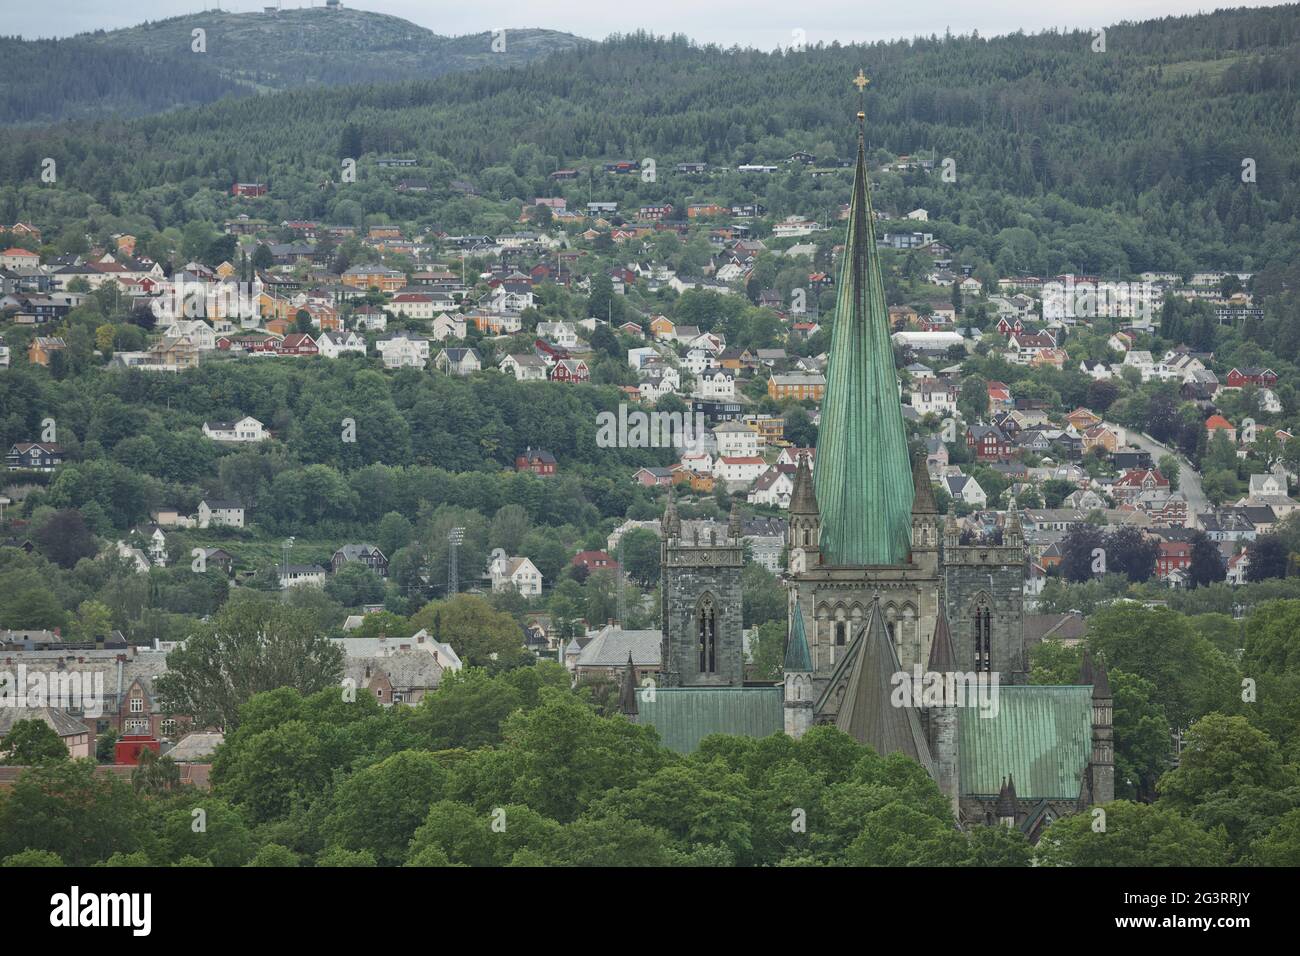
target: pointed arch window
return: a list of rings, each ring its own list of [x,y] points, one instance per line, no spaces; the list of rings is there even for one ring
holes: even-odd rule
[[[717,617],[716,608],[711,595],[705,594],[697,609],[696,620],[698,641],[699,673],[716,673],[716,657]]]
[[[991,663],[991,611],[986,604],[981,603],[975,607],[973,624],[974,636],[974,671],[988,673],[992,670]]]

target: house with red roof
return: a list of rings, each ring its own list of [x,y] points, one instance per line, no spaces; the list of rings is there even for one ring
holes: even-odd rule
[[[1237,431],[1233,425],[1225,418],[1221,415],[1215,414],[1206,420],[1205,427],[1207,432],[1208,438],[1212,440],[1217,432],[1224,432],[1231,443],[1236,444],[1237,440]]]

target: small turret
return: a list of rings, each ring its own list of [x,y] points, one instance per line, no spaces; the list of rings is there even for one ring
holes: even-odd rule
[[[996,805],[995,811],[999,824],[1009,827],[1014,827],[1017,823],[1017,799],[1013,777],[1009,776],[1003,782]]]
[[[739,501],[733,501],[730,513],[728,531],[728,536],[733,540],[738,540],[743,538],[743,531]]]
[[[634,722],[638,714],[636,679],[635,668],[630,650],[628,660],[623,674],[620,686],[619,703],[620,712]]]
[[[664,514],[661,520],[661,529],[665,539],[680,537],[681,531],[681,522],[677,512],[673,488],[670,484],[668,492],[668,499]]]
[[[812,655],[807,641],[802,614],[799,606],[795,604],[792,612],[784,662],[784,727],[786,734],[797,739],[812,726],[814,701]]]
[[[820,517],[808,455],[800,453],[794,478],[789,511],[790,515],[787,542],[789,553],[788,566],[792,573],[800,573],[820,564],[819,540],[820,536]]]
[[[1009,547],[1023,547],[1023,534],[1019,510],[1016,500],[1013,496],[1010,501],[1003,532],[1003,545]]]

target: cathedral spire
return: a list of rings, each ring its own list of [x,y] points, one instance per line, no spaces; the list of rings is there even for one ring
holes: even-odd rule
[[[800,609],[796,603],[794,610],[784,662],[784,671],[789,672],[811,673],[813,669],[811,655],[806,636],[802,613]]]
[[[860,109],[858,150],[845,246],[843,251],[818,445],[818,463],[814,476],[817,499],[821,509],[821,546],[824,563],[834,565],[886,565],[903,563],[909,550],[913,488],[876,244],[862,129],[864,114]],[[855,82],[861,91],[867,80],[861,73]]]
[[[798,461],[794,478],[789,509],[791,514],[812,515],[818,514],[818,505],[814,487],[813,476],[807,453],[801,453],[798,457]]]
[[[636,693],[635,667],[630,650],[628,660],[620,683],[619,706],[621,713],[630,718],[635,718],[639,711]]]

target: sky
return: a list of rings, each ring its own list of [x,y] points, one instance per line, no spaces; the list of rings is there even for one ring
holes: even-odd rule
[[[639,0],[494,0],[489,4],[469,4],[436,0],[343,0],[347,6],[399,16],[444,35],[458,35],[504,28],[543,27],[597,39],[616,33],[645,29],[656,34],[681,33],[701,42],[755,47],[766,50],[789,46],[798,29],[810,44],[837,41],[844,43],[977,31],[983,36],[1062,27],[1088,29],[1115,23],[1208,11],[1221,6],[1268,6],[1272,3],[1247,0],[1219,4],[1184,0],[997,0],[930,0],[914,4],[901,0]],[[36,4],[13,0],[0,0],[0,34],[37,37],[65,36],[98,29],[109,30],[217,6],[216,0],[51,0]],[[234,12],[256,11],[275,0],[221,0],[221,9]],[[281,0],[285,8],[314,5],[310,0]]]

